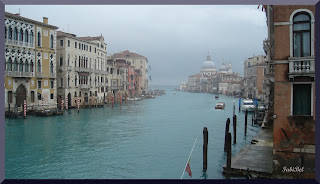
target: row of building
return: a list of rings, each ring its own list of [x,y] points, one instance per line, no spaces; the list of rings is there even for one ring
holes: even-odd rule
[[[229,95],[233,95],[233,96],[241,94],[241,87],[242,77],[238,73],[232,72],[232,64],[223,62],[217,71],[216,64],[211,60],[211,56],[209,53],[201,68],[200,73],[192,75],[188,77],[188,82],[182,82],[180,86],[180,90],[184,91],[195,92],[200,92],[217,93]]]
[[[125,97],[136,96],[146,93],[148,89],[148,59],[143,56],[127,50],[122,52],[107,56],[107,46],[102,35],[94,37],[78,37],[74,34],[58,31],[58,27],[53,25],[48,24],[48,18],[44,17],[42,22],[37,21],[20,16],[20,14],[13,14],[6,12],[5,15],[5,97],[6,111],[9,107],[21,107],[26,99],[28,110],[38,110],[43,106],[47,109],[55,109],[61,105],[62,100],[68,101],[68,106],[76,106],[79,98],[80,105],[87,105],[107,102],[113,97],[116,101],[120,96]]]

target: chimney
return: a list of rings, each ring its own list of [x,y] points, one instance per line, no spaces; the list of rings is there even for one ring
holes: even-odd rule
[[[44,24],[48,24],[48,18],[47,17],[43,17],[43,22]]]

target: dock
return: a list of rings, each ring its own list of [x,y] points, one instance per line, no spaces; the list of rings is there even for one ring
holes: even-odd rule
[[[244,176],[247,175],[247,168],[249,169],[249,173],[257,177],[266,178],[272,178],[273,158],[273,130],[269,128],[270,129],[263,129],[255,136],[251,142],[251,144],[246,146],[242,149],[231,159],[231,171],[230,175]],[[223,174],[226,174],[226,164],[223,167]]]

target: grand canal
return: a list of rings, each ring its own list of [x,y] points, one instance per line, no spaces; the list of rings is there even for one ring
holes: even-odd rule
[[[5,119],[5,178],[10,179],[131,179],[180,179],[196,137],[198,138],[191,157],[190,164],[192,172],[192,179],[224,179],[222,172],[222,167],[226,162],[226,156],[224,152],[224,136],[226,120],[232,117],[233,98],[221,95],[219,100],[226,103],[226,110],[215,110],[214,107],[217,102],[212,94],[179,92],[173,94],[174,87],[162,87],[158,89],[166,89],[167,94],[153,99],[146,99],[142,101],[131,101],[123,104],[121,108],[117,103],[113,109],[107,105],[103,108],[81,109],[79,114],[76,109],[70,109],[61,116],[43,117],[29,116],[25,119]],[[253,136],[261,129],[257,126],[251,127],[251,114],[248,118],[248,134],[244,137],[244,113],[238,111],[238,100],[236,97],[236,113],[238,117],[237,130],[237,143],[232,146],[233,155],[250,142]],[[209,135],[208,152],[208,169],[205,174],[202,170],[203,127],[207,127]],[[183,179],[189,179],[189,175],[185,172]],[[229,130],[233,135],[232,123]]]

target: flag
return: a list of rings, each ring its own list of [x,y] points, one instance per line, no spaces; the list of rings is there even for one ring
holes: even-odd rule
[[[191,179],[192,175],[192,174],[190,166],[190,159],[189,159],[185,170],[187,171]]]

